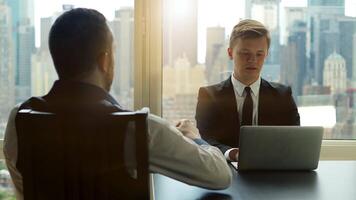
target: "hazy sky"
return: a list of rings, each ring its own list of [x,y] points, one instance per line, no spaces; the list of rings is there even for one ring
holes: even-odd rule
[[[226,35],[230,32],[234,24],[236,24],[240,19],[244,17],[245,12],[244,11],[244,0],[198,0],[198,61],[203,63],[205,55],[205,42],[206,28],[210,26],[215,26],[219,25],[226,28]],[[36,46],[39,46],[39,30],[40,18],[51,16],[56,12],[61,11],[63,4],[72,4],[76,7],[82,7],[95,8],[104,14],[108,20],[112,20],[114,16],[114,11],[122,7],[134,7],[134,0],[56,0],[51,0],[50,3],[46,0],[34,0],[34,6],[36,33]],[[282,0],[281,7],[281,13],[284,7],[303,6],[307,6],[307,0]],[[346,14],[350,16],[356,16],[356,0],[346,0]],[[179,9],[176,14],[184,14],[184,8],[189,5],[190,0],[176,0],[177,4],[177,9]]]

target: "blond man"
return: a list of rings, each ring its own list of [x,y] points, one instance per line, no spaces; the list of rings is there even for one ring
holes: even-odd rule
[[[261,23],[252,19],[247,19],[239,22],[233,29],[230,38],[230,42],[227,51],[228,56],[233,62],[234,67],[232,75],[226,80],[214,85],[199,88],[199,93],[196,114],[197,125],[202,137],[212,145],[217,146],[225,156],[227,160],[234,161],[238,160],[239,136],[240,126],[262,125],[300,125],[300,118],[297,108],[292,96],[291,88],[278,83],[269,82],[260,77],[264,62],[268,55],[271,40],[269,30]]]

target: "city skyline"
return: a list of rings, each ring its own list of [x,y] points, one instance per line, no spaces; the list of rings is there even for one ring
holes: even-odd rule
[[[234,24],[236,24],[238,20],[245,17],[245,0],[238,1],[234,0],[226,0],[222,1],[212,0],[198,0],[198,63],[204,63],[205,59],[205,54],[206,44],[205,42],[206,28],[217,26],[221,26],[226,28],[226,38],[230,33]],[[119,9],[122,7],[134,7],[134,0],[124,0],[118,1],[113,4],[111,0],[103,0],[99,2],[92,0],[68,0],[64,1],[60,0],[53,0],[47,8],[46,0],[34,0],[34,9],[35,13],[34,15],[35,27],[38,27],[40,23],[40,18],[53,16],[57,12],[61,12],[63,4],[72,4],[76,7],[89,7],[97,9],[105,15],[109,21],[114,19],[115,15],[115,10]],[[307,7],[307,0],[281,0],[281,4],[280,15],[281,13],[280,21],[281,25],[285,24],[283,15],[284,7]],[[356,16],[356,0],[345,0],[345,12],[346,16]],[[189,4],[189,0],[180,0],[180,6],[177,7],[184,10]],[[36,29],[36,45],[38,48],[40,41],[40,33],[38,29]],[[176,14],[184,14],[185,10],[176,11]],[[284,37],[284,30],[281,30],[281,36]],[[46,9],[43,9],[41,5],[46,5]],[[220,12],[210,12],[213,10],[216,10]]]

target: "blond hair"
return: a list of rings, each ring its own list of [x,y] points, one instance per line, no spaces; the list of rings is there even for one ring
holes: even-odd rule
[[[250,19],[246,19],[241,21],[236,25],[235,25],[232,31],[230,38],[229,47],[233,48],[239,38],[245,39],[248,38],[255,38],[266,37],[267,41],[268,48],[269,50],[271,38],[270,40],[270,34],[267,28],[261,23],[255,20]]]

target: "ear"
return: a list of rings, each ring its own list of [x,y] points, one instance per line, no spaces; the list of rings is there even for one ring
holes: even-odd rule
[[[109,71],[109,67],[108,62],[109,56],[107,52],[104,52],[100,54],[97,58],[97,63],[100,71],[107,73]]]
[[[233,53],[233,49],[229,47],[227,50],[228,54],[228,55],[231,61],[233,59],[233,55],[232,57]]]

